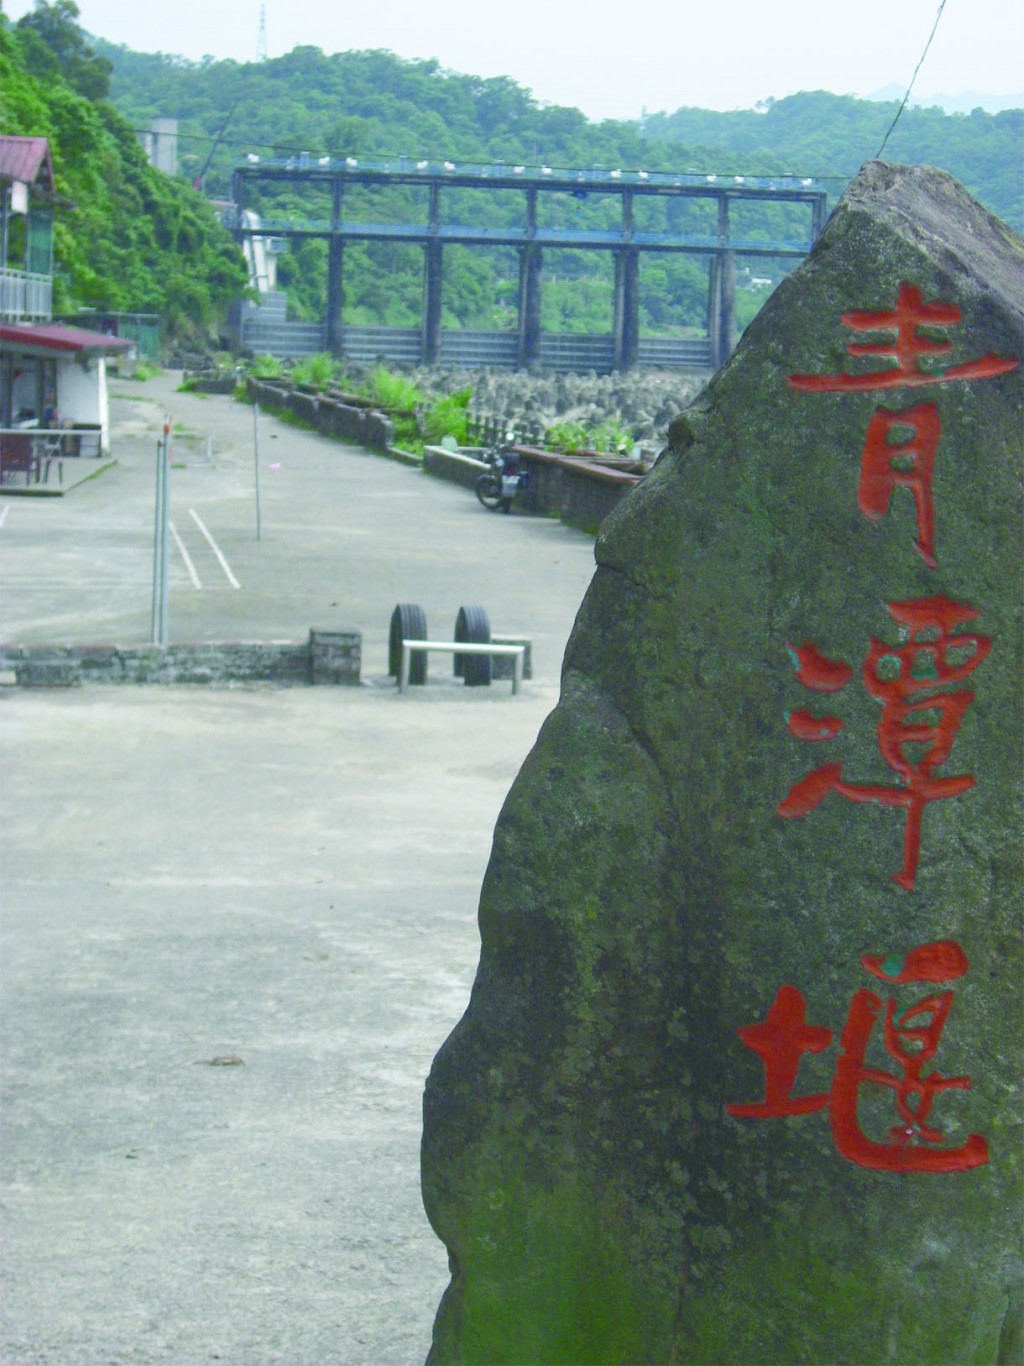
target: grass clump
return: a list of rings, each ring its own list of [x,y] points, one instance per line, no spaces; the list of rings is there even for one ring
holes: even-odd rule
[[[379,366],[370,372],[368,383],[365,387],[367,396],[384,408],[411,411],[423,404],[425,397],[422,391],[410,380]]]
[[[162,368],[157,362],[140,357],[136,361],[130,373],[126,373],[123,377],[132,381],[143,382],[163,373]]]
[[[571,454],[583,448],[588,444],[587,430],[581,423],[575,422],[557,423],[546,430],[545,437],[545,445],[549,448],[567,454]]]
[[[263,380],[280,379],[285,372],[281,361],[269,354],[261,354],[254,357],[249,365],[249,372],[252,377]]]
[[[422,417],[421,424],[424,441],[428,444],[439,444],[445,436],[452,436],[460,446],[468,445],[468,409],[472,393],[471,388],[467,387],[437,399],[427,408]]]
[[[334,381],[338,367],[335,358],[328,353],[319,353],[295,363],[292,367],[290,377],[294,384],[312,387],[323,393]]]
[[[633,451],[634,436],[621,422],[613,418],[589,428],[578,422],[557,423],[546,431],[545,442],[550,449],[569,454],[584,450],[604,453],[628,455]]]

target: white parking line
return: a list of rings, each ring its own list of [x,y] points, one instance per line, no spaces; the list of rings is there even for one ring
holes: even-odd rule
[[[195,510],[190,507],[189,512],[200,531],[207,541],[217,558],[231,585],[236,589],[240,589],[240,584],[234,576],[226,559],[210,533]]]
[[[194,564],[175,526],[174,522],[169,520],[169,529],[176,543],[195,588],[201,589],[202,585]]]
[[[0,511],[0,528],[2,528],[6,519],[10,504],[5,504]]]

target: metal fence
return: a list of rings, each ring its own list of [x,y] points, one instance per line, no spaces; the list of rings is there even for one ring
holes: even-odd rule
[[[516,368],[518,361],[518,338],[516,332],[504,332],[461,330],[442,331],[441,342],[441,364],[469,369],[486,368]]]
[[[558,372],[583,372],[592,370],[599,373],[608,373],[614,368],[614,342],[611,336],[590,336],[578,334],[542,334],[540,340],[540,365],[542,369]]]
[[[441,341],[441,364],[466,369],[516,369],[518,364],[518,337],[514,331],[442,330]],[[371,364],[380,359],[410,365],[421,363],[422,337],[420,328],[359,327],[345,326],[342,330],[343,357],[355,363]],[[260,321],[254,316],[244,321],[242,345],[256,353],[266,353],[282,359],[296,359],[325,351],[325,328],[318,324],[291,322],[282,319]],[[540,369],[556,372],[610,372],[614,366],[614,342],[610,336],[547,333],[541,334]],[[711,346],[709,338],[640,337],[637,362],[643,366],[668,369],[711,368]]]
[[[358,363],[370,364],[381,358],[412,365],[419,364],[421,353],[421,332],[418,328],[355,327],[345,326],[342,330],[342,347],[346,358]]]
[[[711,345],[710,338],[680,338],[641,336],[638,343],[638,363],[644,366],[669,369],[682,368],[712,368]]]
[[[7,321],[50,320],[52,306],[52,276],[33,273],[5,267],[0,270],[0,319]]]
[[[247,320],[243,326],[242,345],[256,354],[268,354],[280,359],[296,359],[321,353],[326,349],[325,330],[323,324],[315,324],[284,321],[269,323]]]

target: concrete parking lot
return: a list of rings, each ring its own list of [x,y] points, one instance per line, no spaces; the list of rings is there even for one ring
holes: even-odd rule
[[[556,523],[490,515],[467,493],[392,462],[260,418],[263,539],[256,541],[251,411],[226,399],[176,395],[173,375],[139,386],[115,381],[115,468],[59,499],[0,498],[0,637],[6,640],[135,643],[149,638],[153,454],[165,407],[177,422],[170,512],[182,544],[172,551],[170,639],[301,639],[310,627],[355,626],[364,632],[363,686],[357,689],[0,689],[3,1051],[0,1126],[4,1164],[1,1361],[17,1362],[414,1363],[425,1357],[446,1260],[421,1211],[418,1178],[420,1098],[430,1059],[465,1007],[477,956],[475,909],[495,816],[519,765],[556,698],[560,655],[593,567],[591,540]],[[495,629],[532,637],[535,679],[514,699],[507,683],[465,691],[443,656],[432,660],[429,685],[401,698],[386,677],[386,629],[396,601],[421,602],[434,634],[450,630],[460,604],[484,604]]]
[[[166,411],[173,417],[174,437],[169,506],[171,523],[169,639],[303,639],[310,628],[355,627],[364,634],[365,673],[371,678],[386,672],[386,641],[391,612],[398,601],[422,603],[434,638],[446,638],[462,605],[484,605],[494,631],[532,636],[536,676],[557,679],[567,628],[593,568],[593,540],[554,521],[486,513],[469,493],[357,448],[343,446],[267,417],[259,417],[261,539],[257,539],[252,410],[226,397],[178,394],[171,376],[139,384],[114,380],[117,466],[59,499],[0,497],[3,604],[0,631],[4,640],[133,643],[150,639],[155,450]]]

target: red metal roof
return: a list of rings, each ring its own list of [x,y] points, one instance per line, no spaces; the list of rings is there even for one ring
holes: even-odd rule
[[[52,194],[55,188],[52,163],[48,140],[44,137],[0,136],[0,179],[21,181],[31,185],[35,183],[41,169],[44,173],[44,187]]]
[[[5,350],[32,349],[70,353],[89,353],[96,354],[129,350],[133,343],[129,340],[116,338],[102,333],[56,324],[0,324],[0,343]]]

